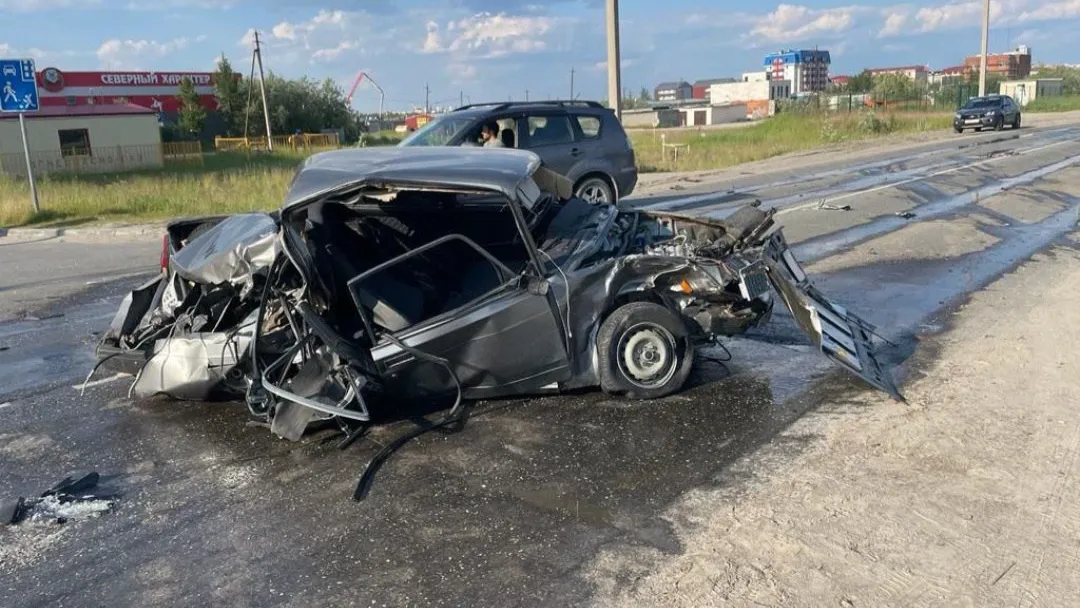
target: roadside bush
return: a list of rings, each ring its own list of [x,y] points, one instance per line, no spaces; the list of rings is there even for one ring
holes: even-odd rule
[[[887,119],[882,119],[875,111],[871,110],[863,113],[860,118],[859,125],[859,130],[865,134],[881,135],[891,133],[896,130],[897,124],[895,115],[890,114]]]
[[[822,121],[820,129],[820,136],[822,141],[828,143],[838,143],[844,141],[846,138],[845,134],[837,127],[833,120],[827,118]]]

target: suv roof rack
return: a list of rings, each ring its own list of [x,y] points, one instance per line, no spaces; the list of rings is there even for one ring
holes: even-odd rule
[[[456,108],[454,111],[479,108],[490,108],[496,111],[518,106],[536,106],[553,105],[561,107],[578,107],[603,108],[604,106],[598,102],[586,100],[539,100],[537,101],[497,102],[470,104]]]

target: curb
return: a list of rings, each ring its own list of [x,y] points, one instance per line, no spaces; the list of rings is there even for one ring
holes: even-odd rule
[[[137,225],[109,226],[77,228],[0,228],[0,239],[5,237],[17,240],[31,240],[53,238],[66,236],[79,237],[160,237],[164,227],[160,224],[141,224]]]

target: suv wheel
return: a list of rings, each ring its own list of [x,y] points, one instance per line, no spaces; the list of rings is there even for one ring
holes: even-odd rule
[[[580,182],[575,190],[575,196],[592,204],[600,204],[615,203],[615,198],[611,187],[605,179],[597,176],[593,176],[585,179]]]

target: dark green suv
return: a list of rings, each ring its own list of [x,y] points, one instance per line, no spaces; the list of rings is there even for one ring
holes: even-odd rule
[[[629,195],[633,191],[638,178],[634,153],[628,136],[611,110],[594,101],[538,101],[534,102],[508,102],[468,105],[436,117],[402,141],[399,146],[442,146],[481,145],[481,130],[484,125],[494,123],[498,125],[500,141],[504,147],[525,149],[537,153],[547,167],[565,176],[573,183],[575,196],[591,202],[614,202]]]

